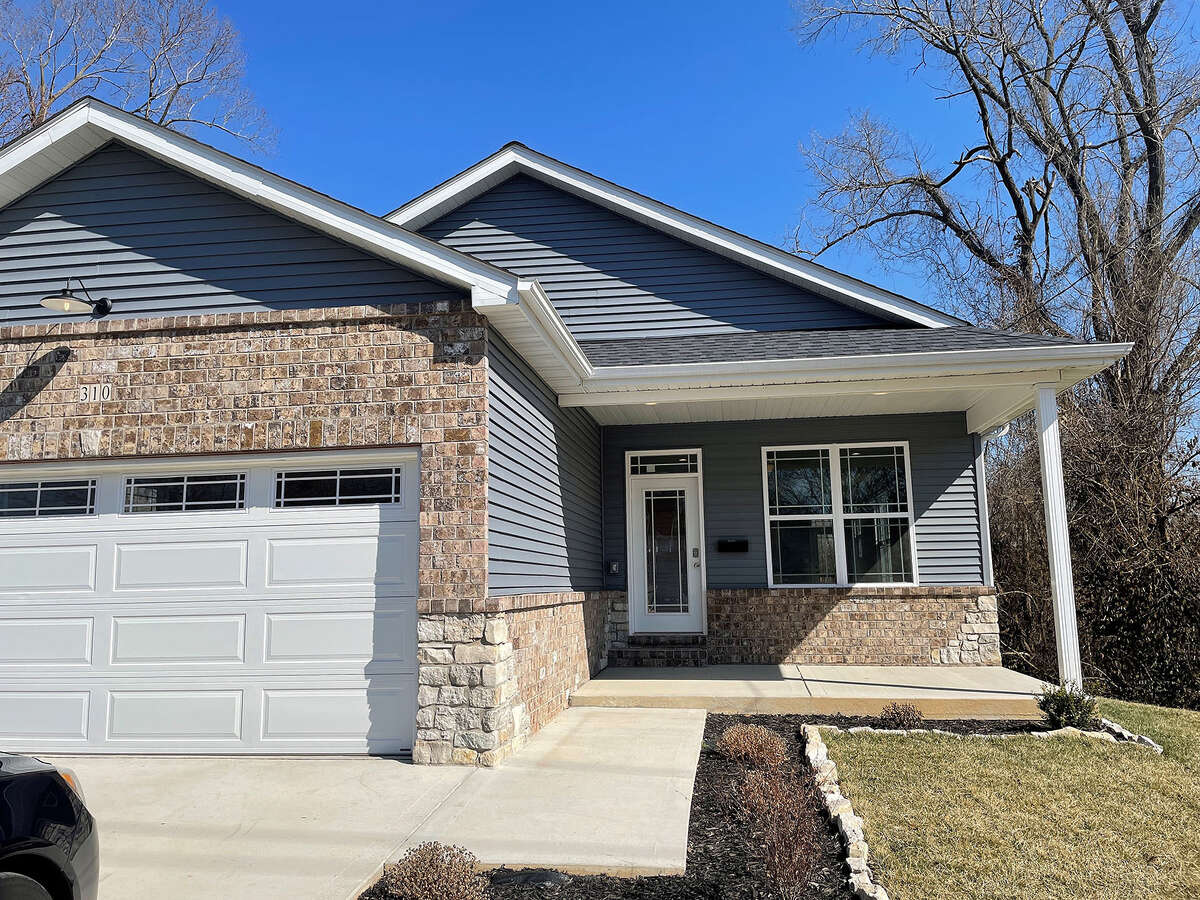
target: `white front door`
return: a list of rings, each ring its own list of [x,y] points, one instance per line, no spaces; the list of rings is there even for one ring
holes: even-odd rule
[[[630,504],[629,605],[632,633],[703,633],[703,538],[700,513],[698,473],[660,476],[635,476],[630,478]]]

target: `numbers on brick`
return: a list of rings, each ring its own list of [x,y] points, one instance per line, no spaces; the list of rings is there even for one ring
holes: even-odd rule
[[[105,383],[80,386],[78,397],[80,403],[107,401],[112,399],[112,385]]]

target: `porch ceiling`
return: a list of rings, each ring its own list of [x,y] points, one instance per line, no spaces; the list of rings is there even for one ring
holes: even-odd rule
[[[969,432],[982,433],[1006,423],[1033,407],[1037,384],[1051,384],[1061,393],[1127,353],[1125,345],[1106,345],[1106,353],[1097,353],[1101,345],[1080,345],[1093,359],[1048,359],[1043,356],[1017,360],[996,357],[985,359],[961,353],[945,354],[934,365],[906,366],[903,360],[882,358],[842,359],[832,368],[805,371],[801,360],[792,371],[755,371],[752,363],[729,367],[725,372],[680,372],[689,366],[662,367],[598,368],[585,390],[560,394],[560,405],[587,408],[601,425],[645,424],[940,412],[964,412]],[[1068,369],[1055,366],[1053,362],[1075,362]],[[648,377],[651,369],[658,369],[657,377]]]

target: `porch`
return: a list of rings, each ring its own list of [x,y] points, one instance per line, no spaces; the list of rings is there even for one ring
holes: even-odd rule
[[[781,664],[777,665],[726,665],[668,668],[609,668],[576,690],[571,697],[571,706],[590,707],[701,709],[716,713],[747,714],[877,715],[887,703],[912,703],[929,719],[976,718],[1039,718],[1036,700],[1044,683],[1001,666],[874,666]]]

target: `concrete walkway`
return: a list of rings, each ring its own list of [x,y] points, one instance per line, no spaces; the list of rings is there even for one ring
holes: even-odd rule
[[[515,866],[549,866],[574,872],[604,872],[614,874],[675,874],[684,872],[692,791],[706,714],[701,710],[571,708],[540,731],[520,754],[497,769],[475,771],[410,838],[409,845],[430,839],[462,845],[474,852],[482,863]]]
[[[538,734],[520,754],[496,770],[418,766],[387,758],[132,757],[128,756],[46,757],[79,773],[88,805],[99,822],[101,850],[101,900],[160,897],[176,900],[347,900],[356,896],[402,848],[433,839],[469,847],[484,863],[550,865],[570,870],[633,873],[679,872],[684,868],[691,795],[704,724],[703,711],[576,709],[564,712]]]
[[[929,718],[1039,718],[1035,700],[1043,685],[1037,679],[997,666],[818,666],[785,664],[781,665],[738,665],[689,668],[609,668],[573,693],[572,707],[625,707],[696,708],[725,713],[772,713],[877,715],[885,704],[895,701],[913,703]]]

